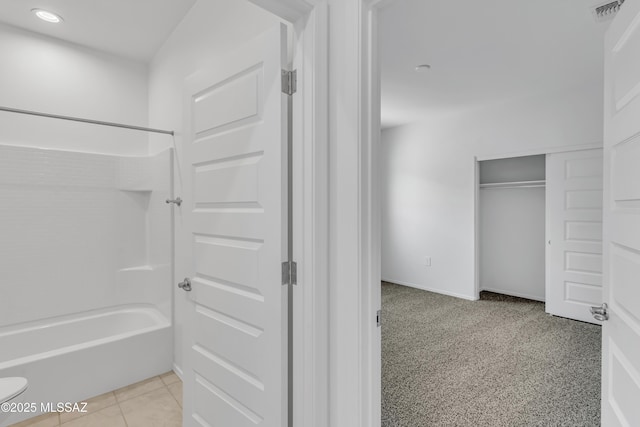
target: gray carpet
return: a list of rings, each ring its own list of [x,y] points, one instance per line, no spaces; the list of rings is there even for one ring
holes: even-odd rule
[[[482,292],[481,301],[469,301],[397,285],[382,283],[382,427],[461,426],[600,426],[601,331],[599,326],[546,315],[543,303]]]

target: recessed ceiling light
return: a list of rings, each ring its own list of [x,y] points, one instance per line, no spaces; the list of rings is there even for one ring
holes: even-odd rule
[[[31,10],[37,17],[47,22],[54,23],[59,23],[63,21],[62,17],[52,12],[51,12],[41,9],[36,8]]]
[[[431,66],[428,64],[423,64],[416,66],[415,69],[416,72],[425,72],[431,69]]]

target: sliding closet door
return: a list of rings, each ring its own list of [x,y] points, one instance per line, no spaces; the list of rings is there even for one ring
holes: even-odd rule
[[[602,301],[602,219],[603,197],[603,161],[602,150],[596,149],[562,153],[550,154],[547,159],[547,205],[549,234],[548,247],[548,278],[546,288],[546,311],[550,314],[593,323],[600,323],[593,318],[589,310],[591,306],[599,306]]]

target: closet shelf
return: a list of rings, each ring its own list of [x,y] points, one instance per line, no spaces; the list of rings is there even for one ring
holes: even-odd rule
[[[489,183],[484,183],[479,185],[480,188],[534,188],[545,187],[546,183],[546,180],[533,180],[531,181],[517,181],[511,182]]]

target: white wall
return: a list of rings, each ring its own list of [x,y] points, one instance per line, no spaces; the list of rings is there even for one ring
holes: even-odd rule
[[[221,53],[230,50],[235,46],[265,31],[280,22],[276,17],[245,1],[231,0],[199,0],[192,8],[158,52],[150,64],[149,89],[149,117],[151,126],[169,129],[175,129],[177,133],[175,139],[176,155],[175,195],[181,195],[181,184],[180,173],[190,172],[180,170],[183,118],[183,89],[185,78],[197,71],[205,64],[215,64],[216,57]],[[187,304],[187,295],[174,286],[174,320],[175,340],[174,361],[179,368],[182,364],[182,356],[181,349],[183,333],[184,311]],[[150,152],[156,152],[165,148],[174,141],[159,135],[152,135],[150,139]],[[191,238],[181,230],[182,222],[179,209],[176,209],[175,234],[176,238]],[[189,261],[177,259],[175,264],[180,265]]]
[[[549,149],[602,143],[603,101],[600,81],[590,85],[575,88],[566,92],[517,100],[423,123],[383,130],[382,137],[381,183],[382,187],[382,276],[385,280],[470,299],[475,299],[474,244],[475,156],[484,157],[532,153]],[[423,266],[424,256],[432,256],[432,267]]]
[[[0,24],[0,51],[2,55],[2,65],[0,69],[0,105],[7,107],[145,126],[147,122],[147,69],[146,65],[27,31]],[[122,155],[142,155],[147,153],[147,135],[143,132],[132,131],[79,123],[0,112],[0,144],[16,145]]]

